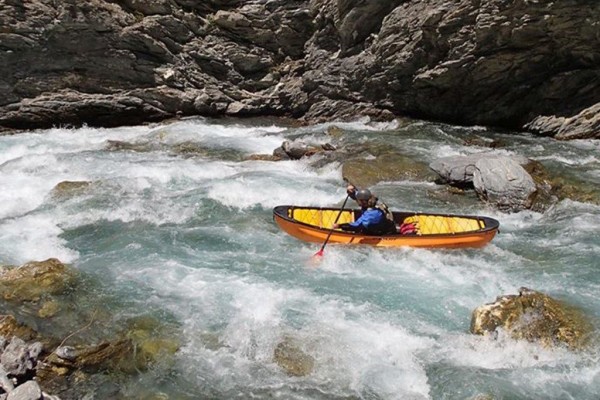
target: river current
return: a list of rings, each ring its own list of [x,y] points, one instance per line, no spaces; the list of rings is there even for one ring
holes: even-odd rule
[[[469,334],[471,311],[503,294],[516,294],[523,285],[582,308],[597,329],[600,312],[600,206],[565,199],[543,212],[526,211],[506,215],[483,204],[471,194],[448,196],[446,187],[419,180],[385,181],[370,188],[393,209],[486,215],[500,220],[500,233],[483,249],[443,250],[328,246],[318,266],[309,262],[320,246],[299,241],[279,230],[272,220],[272,208],[278,205],[340,206],[345,196],[340,163],[314,163],[315,159],[273,162],[245,159],[252,154],[269,154],[286,139],[326,144],[328,125],[290,127],[276,121],[191,119],[155,125],[106,129],[53,129],[0,137],[0,263],[17,265],[53,257],[70,264],[88,280],[89,289],[119,318],[149,315],[176,326],[181,346],[172,359],[122,380],[120,392],[133,398],[209,399],[252,398],[308,399],[469,399],[481,396],[497,399],[600,399],[600,365],[597,345],[578,353],[510,339],[502,334],[495,338]],[[344,144],[380,143],[425,164],[443,157],[491,150],[465,144],[465,138],[475,136],[504,142],[496,153],[527,156],[542,163],[549,170],[577,177],[592,187],[600,185],[600,142],[594,140],[562,142],[518,132],[502,132],[479,127],[468,128],[422,122],[376,124],[366,121],[335,125],[342,128]],[[273,352],[282,341],[290,340],[315,362],[305,376],[290,376],[274,361]],[[67,197],[53,196],[53,188],[62,181],[84,181],[92,183],[82,194]],[[108,150],[110,141],[133,143],[141,148]],[[183,143],[196,145],[193,155],[172,150]]]

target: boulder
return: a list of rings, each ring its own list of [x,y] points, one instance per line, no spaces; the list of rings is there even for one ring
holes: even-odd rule
[[[509,157],[485,157],[479,159],[475,164],[473,170],[473,185],[479,198],[495,206],[499,209],[505,211],[517,211],[530,208],[533,200],[533,196],[537,190],[536,186],[532,178],[523,167]]]
[[[444,157],[436,160],[429,164],[430,168],[439,175],[441,182],[456,186],[471,186],[473,182],[473,173],[475,169],[475,163],[480,159],[488,157],[494,153],[477,153],[467,156],[456,156]]]
[[[552,298],[545,294],[524,287],[519,289],[519,295],[505,295],[497,298],[495,302],[480,306],[473,311],[470,328],[471,333],[480,335],[496,333],[497,329],[502,329],[515,339],[523,339],[532,342],[538,342],[545,346],[564,345],[570,349],[580,349],[586,344],[592,331],[591,324],[579,309],[578,310]]]
[[[52,258],[47,260],[38,262],[31,262],[21,265],[23,266],[5,269],[0,275],[0,294],[4,299],[17,302],[28,301],[38,301],[42,296],[61,294],[71,288],[75,280],[75,273],[66,265],[62,263],[57,259]]]
[[[390,152],[379,155],[374,158],[355,158],[344,162],[342,168],[342,175],[350,181],[360,187],[368,187],[383,181],[418,180],[434,180],[426,165],[411,158],[397,153]]]

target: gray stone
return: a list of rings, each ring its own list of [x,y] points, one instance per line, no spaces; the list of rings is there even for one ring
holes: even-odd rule
[[[37,342],[29,345],[19,338],[15,336],[6,347],[0,356],[0,362],[4,367],[8,375],[23,376],[29,371],[33,370],[37,361],[37,357],[41,351],[41,343]]]
[[[0,365],[0,388],[5,391],[3,392],[9,393],[14,389],[14,385],[11,379],[9,379],[7,375],[8,375],[3,365],[1,363]]]
[[[429,164],[429,167],[439,175],[444,182],[455,185],[473,184],[473,173],[475,169],[475,164],[482,158],[490,157],[493,153],[478,153],[467,156],[451,156],[438,159]]]
[[[37,382],[30,380],[20,385],[8,394],[7,400],[38,400],[42,399],[42,392]]]
[[[513,160],[507,157],[483,157],[475,163],[473,173],[473,184],[476,192],[481,199],[494,205],[502,210],[509,211],[518,211],[524,209],[530,208],[532,203],[532,196],[537,190],[536,186],[532,178],[523,167]]]

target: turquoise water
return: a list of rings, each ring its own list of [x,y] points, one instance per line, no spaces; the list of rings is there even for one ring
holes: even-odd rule
[[[109,129],[54,129],[0,138],[0,262],[15,264],[55,257],[80,271],[94,296],[80,307],[109,309],[115,319],[151,315],[175,327],[182,345],[173,362],[164,363],[119,383],[123,394],[140,399],[156,393],[175,399],[219,398],[350,399],[468,399],[481,394],[506,399],[595,399],[600,397],[600,370],[597,347],[578,353],[514,341],[501,334],[496,340],[468,334],[472,309],[505,294],[514,294],[524,285],[581,307],[596,326],[600,311],[598,261],[600,253],[600,206],[565,200],[543,212],[499,213],[469,196],[447,197],[444,187],[422,181],[382,182],[372,188],[393,209],[479,214],[499,219],[502,232],[484,249],[471,250],[383,249],[327,246],[323,260],[316,266],[309,262],[320,246],[300,242],[279,230],[272,221],[272,208],[281,204],[340,206],[345,196],[340,163],[317,163],[317,159],[278,162],[244,161],[249,154],[270,153],[285,140],[298,138],[319,144],[335,140],[325,135],[328,125],[294,128],[267,121],[217,121],[193,119],[160,125]],[[463,144],[473,135],[502,142],[500,154],[523,155],[542,162],[549,170],[576,177],[594,187],[600,183],[600,141],[557,142],[550,139],[478,128],[465,128],[421,122],[380,124],[362,123],[343,124],[342,144],[381,143],[426,164],[440,157],[490,150]],[[315,360],[312,372],[304,377],[290,377],[273,361],[274,348],[287,337]],[[53,196],[52,189],[61,181],[89,181],[91,186],[72,196]],[[108,139],[138,144],[140,151],[107,151]],[[173,150],[181,143],[193,143],[203,150],[187,155]]]

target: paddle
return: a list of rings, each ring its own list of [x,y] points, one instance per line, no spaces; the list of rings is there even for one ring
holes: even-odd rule
[[[334,229],[333,225],[332,227],[329,231],[327,236],[319,251],[313,255],[313,259],[315,257],[322,257],[324,254],[324,249],[328,242],[332,233],[333,233]],[[334,226],[337,223],[343,211],[348,199],[350,196],[350,194],[348,194],[345,199],[341,208],[338,213],[336,218],[334,222]]]

